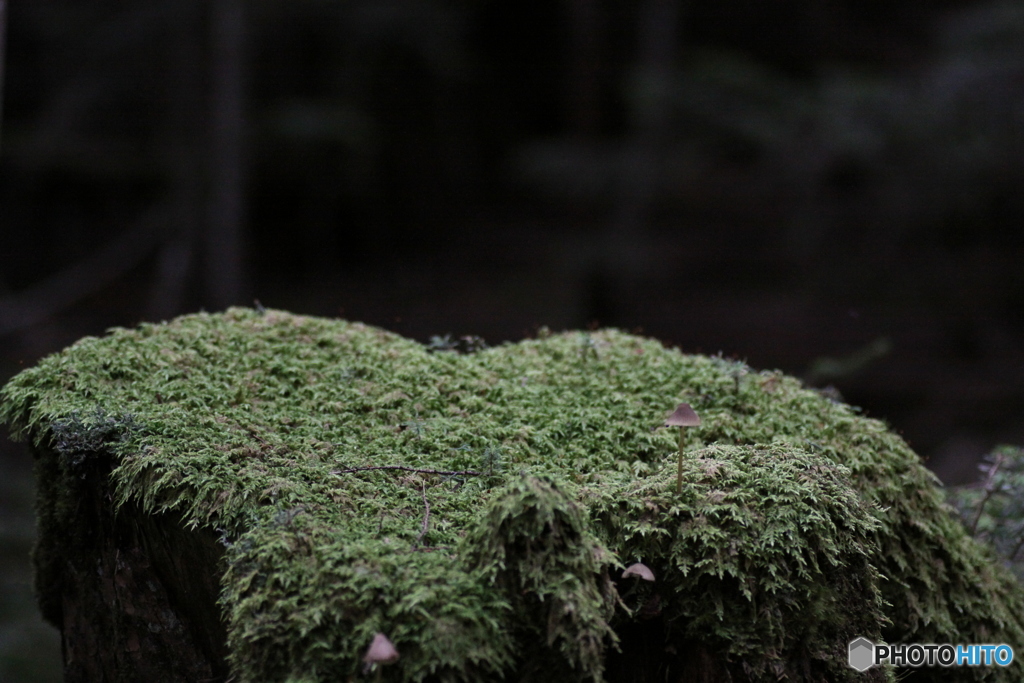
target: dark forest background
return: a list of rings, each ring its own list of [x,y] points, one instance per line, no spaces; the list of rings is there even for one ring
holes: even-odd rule
[[[252,304],[366,321],[427,342],[434,335],[480,335],[493,344],[530,336],[543,324],[555,330],[600,325],[639,331],[691,352],[722,353],[761,368],[780,368],[887,421],[904,435],[947,484],[972,480],[977,459],[999,442],[1024,443],[1024,3],[980,0],[47,0],[0,1],[7,14],[0,170],[0,381],[85,335],[198,310]],[[23,448],[5,441],[0,450],[0,681],[58,681],[59,641],[34,615],[27,556],[33,532],[30,462]]]

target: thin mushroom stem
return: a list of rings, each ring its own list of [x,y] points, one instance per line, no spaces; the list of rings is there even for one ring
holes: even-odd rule
[[[665,421],[663,426],[668,427],[679,427],[679,452],[677,468],[677,493],[681,493],[682,483],[682,466],[684,447],[684,438],[683,431],[685,427],[699,426],[701,422],[700,418],[687,403],[680,403],[675,410]]]
[[[677,493],[681,493],[682,483],[682,469],[683,461],[684,439],[684,428],[679,426],[679,453],[677,465]]]

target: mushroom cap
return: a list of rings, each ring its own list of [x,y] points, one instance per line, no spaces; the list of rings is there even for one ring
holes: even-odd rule
[[[702,423],[700,418],[688,403],[680,403],[672,414],[665,420],[664,427],[681,427],[698,426]]]
[[[655,577],[651,569],[641,563],[634,563],[625,569],[622,575],[623,579],[630,576],[636,576],[647,581],[655,581]]]
[[[367,665],[378,664],[391,664],[398,660],[399,654],[396,648],[386,636],[378,631],[375,635],[363,658],[363,662]]]

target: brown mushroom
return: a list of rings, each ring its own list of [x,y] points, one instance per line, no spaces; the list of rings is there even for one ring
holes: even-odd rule
[[[655,577],[651,569],[641,563],[634,563],[625,569],[622,575],[623,579],[631,576],[635,576],[647,581],[655,582]]]
[[[681,492],[682,480],[682,469],[684,438],[683,433],[685,427],[700,426],[701,422],[700,418],[688,403],[680,403],[675,410],[664,422],[664,427],[679,427],[679,454],[677,468],[677,492]]]
[[[702,423],[699,417],[689,404],[685,403],[680,403],[672,414],[665,420],[664,427],[679,426],[677,427],[698,426]]]

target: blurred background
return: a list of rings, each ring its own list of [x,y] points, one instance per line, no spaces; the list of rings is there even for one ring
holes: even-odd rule
[[[0,172],[0,381],[84,336],[189,312],[252,304],[365,321],[426,342],[434,335],[480,335],[492,344],[532,336],[537,330],[613,326],[654,336],[687,352],[722,353],[763,369],[779,368],[890,423],[948,484],[972,480],[978,458],[998,443],[1024,443],[1024,3],[986,0],[64,0],[0,1],[6,32]],[[31,464],[24,447],[1,439],[0,452],[0,681],[59,681],[58,633],[35,617],[28,554],[33,535]]]

